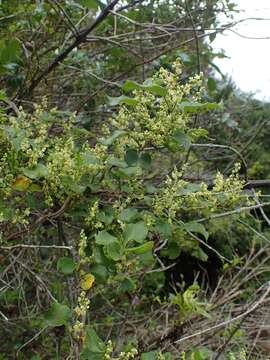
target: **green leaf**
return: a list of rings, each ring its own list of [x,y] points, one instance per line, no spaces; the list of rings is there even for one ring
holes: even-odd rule
[[[94,260],[96,264],[104,266],[107,268],[109,268],[113,263],[109,258],[105,256],[104,250],[104,246],[98,246],[93,249],[93,260]]]
[[[137,218],[139,213],[137,209],[135,208],[127,208],[122,211],[119,217],[120,220],[124,222],[131,222]]]
[[[154,246],[154,242],[153,241],[149,241],[139,246],[131,248],[126,249],[126,253],[128,254],[131,253],[139,255],[151,250],[152,250],[153,246]]]
[[[0,92],[0,101],[8,100],[7,99],[7,97],[4,91],[2,89]]]
[[[128,80],[127,80],[122,87],[122,88],[124,92],[128,92],[136,89],[140,89],[142,88],[140,84],[134,81]]]
[[[174,358],[172,354],[173,353],[167,352],[164,354],[164,360],[174,360]]]
[[[201,190],[201,188],[200,184],[192,183],[188,183],[182,190],[177,193],[177,195],[183,195],[193,193],[195,193]]]
[[[87,325],[85,328],[85,334],[84,345],[83,350],[81,354],[81,358],[85,360],[90,360],[88,359],[95,360],[104,360],[104,355],[106,350],[106,346],[105,344],[99,337],[91,326]]]
[[[17,39],[13,39],[5,42],[1,42],[0,45],[0,66],[3,65],[1,66],[8,64],[16,62],[19,58],[19,54],[21,47],[20,43]]]
[[[115,140],[122,136],[126,134],[126,131],[120,130],[116,130],[111,137],[105,139],[103,138],[99,139],[99,142],[103,144],[103,145],[107,145],[109,146],[113,144]]]
[[[181,251],[181,247],[175,242],[169,242],[169,243],[165,249],[162,249],[161,254],[161,255],[170,259],[170,260],[174,260],[175,259],[180,255]]]
[[[127,179],[131,177],[136,176],[136,177],[141,176],[142,172],[142,171],[141,167],[135,166],[131,166],[133,167],[120,168],[116,170],[113,171],[113,176],[118,179]]]
[[[118,171],[121,173],[126,177],[131,177],[137,175],[139,175],[139,177],[142,173],[142,171],[140,167],[137,167],[133,166],[131,167],[123,168]]]
[[[185,101],[180,103],[180,109],[182,109],[184,113],[198,113],[205,112],[218,109],[221,108],[221,105],[216,103],[205,103],[191,102]]]
[[[62,257],[58,259],[57,265],[57,269],[60,273],[61,272],[66,275],[72,274],[76,267],[76,265],[73,260],[72,258],[66,257]]]
[[[64,175],[61,179],[62,183],[62,186],[74,193],[77,194],[81,194],[85,191],[86,187],[86,185],[82,185],[72,179],[71,176]]]
[[[153,256],[152,250],[150,250],[144,253],[139,255],[139,259],[140,263],[143,267],[151,267],[155,264],[155,260]]]
[[[166,222],[162,221],[161,221],[157,223],[155,227],[156,230],[162,237],[167,238],[171,236],[172,232],[172,225]]]
[[[121,282],[119,287],[117,289],[117,293],[120,294],[128,292],[133,292],[136,286],[136,285],[133,279],[129,278],[130,277],[125,277]]]
[[[109,275],[106,267],[102,265],[98,264],[97,264],[92,267],[91,268],[91,273],[95,276],[97,283],[105,283]]]
[[[145,189],[146,193],[151,194],[152,194],[156,193],[158,189],[152,184],[150,183],[146,183],[145,185]],[[145,199],[149,197],[146,196],[145,195],[144,200],[147,200]]]
[[[225,80],[225,76],[222,72],[220,68],[214,63],[210,61],[209,62],[209,66],[211,66],[220,74],[222,79]],[[228,57],[224,55],[225,56],[221,56],[224,57],[228,58]],[[220,57],[219,55],[218,57]]]
[[[27,191],[32,192],[42,192],[43,189],[42,188],[39,184],[30,184],[30,185],[27,190]]]
[[[207,348],[205,347],[204,347],[201,349],[192,351],[192,355],[194,360],[208,360],[213,358],[214,356],[213,352]],[[204,312],[203,316],[207,315]]]
[[[209,234],[205,228],[201,223],[193,222],[188,222],[190,223],[186,223],[184,226],[187,231],[192,232],[198,233],[204,236],[205,239],[207,240],[209,236]]]
[[[155,95],[162,96],[162,97],[166,95],[167,91],[166,88],[164,88],[159,85],[152,82],[152,80],[151,80],[147,82],[148,83],[140,84],[134,81],[128,80],[127,80],[123,86],[122,89],[126,92],[134,90],[145,90]]]
[[[84,7],[86,7],[90,9],[98,9],[99,5],[97,1],[95,0],[77,0],[78,3]]]
[[[69,307],[65,305],[55,302],[51,307],[45,314],[44,316],[45,322],[48,326],[54,327],[61,326],[67,324],[67,323],[71,317],[72,313]]]
[[[178,131],[171,137],[177,142],[177,144],[182,146],[187,150],[189,149],[191,145],[191,141],[190,137],[186,134],[182,133]]]
[[[141,360],[158,360],[158,351],[150,351],[152,352],[143,353],[141,356]]]
[[[119,105],[124,104],[128,105],[133,106],[137,104],[138,104],[138,100],[122,95],[123,96],[115,97],[108,97],[109,105],[111,106],[115,106]]]
[[[128,166],[132,166],[136,164],[138,160],[138,154],[136,150],[134,149],[129,149],[126,151],[125,158],[124,157],[125,161],[128,165]]]
[[[163,97],[166,95],[167,91],[166,89],[156,84],[151,85],[145,86],[144,85],[144,89],[155,95],[157,95]]]
[[[120,159],[116,158],[113,157],[113,158],[108,159],[107,164],[113,166],[122,168],[126,168],[127,166],[126,162]]]
[[[97,220],[98,220],[106,224],[107,225],[111,224],[114,218],[115,214],[115,212],[113,208],[111,207],[106,207],[102,210],[104,211],[99,211],[97,214]]]
[[[126,243],[132,240],[140,243],[147,237],[148,231],[147,227],[146,226],[143,221],[142,221],[135,223],[131,224],[127,224],[124,231],[124,238],[126,242]]]
[[[108,243],[104,248],[104,250],[105,254],[111,259],[115,261],[117,261],[121,259],[123,255],[123,250],[122,246],[119,241],[115,241]]]
[[[87,151],[81,154],[81,158],[84,164],[88,165],[97,164],[98,164],[98,160],[94,154],[89,151]]]
[[[151,165],[152,160],[150,154],[146,153],[144,153],[140,155],[139,162],[142,167],[146,169],[149,169]]]
[[[86,190],[86,186],[85,185],[81,185],[77,183],[71,182],[70,182],[67,187],[70,190],[74,193],[77,194],[84,194],[82,193]]]
[[[159,294],[162,289],[164,290],[165,280],[165,276],[164,272],[160,271],[156,272],[154,272],[146,273],[144,278],[143,281],[143,287],[146,288],[154,293],[154,294]],[[159,295],[157,295],[158,298]]]
[[[214,32],[210,34],[209,37],[210,43],[211,43],[215,40],[217,33],[218,32]]]
[[[198,245],[198,247],[193,249],[192,251],[191,249],[191,255],[196,258],[202,261],[206,262],[208,260],[208,256]]]
[[[0,199],[0,211],[2,219],[2,221],[8,221],[12,219],[14,215],[13,212],[14,211],[12,207],[8,207],[3,200],[4,199]]]
[[[109,234],[107,231],[103,230],[99,232],[98,233],[95,237],[97,245],[108,245],[110,243],[117,241],[117,238]]]
[[[214,78],[210,77],[209,76],[207,83],[208,88],[210,92],[212,92],[216,90],[217,86],[216,80]]]
[[[26,176],[31,179],[35,179],[46,178],[48,175],[48,171],[47,167],[43,164],[42,163],[38,163],[35,167],[30,169],[24,168],[21,169],[25,176]]]

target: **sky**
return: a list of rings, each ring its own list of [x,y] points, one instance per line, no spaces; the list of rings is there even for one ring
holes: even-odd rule
[[[227,31],[217,36],[215,40],[212,44],[215,50],[224,49],[229,59],[216,59],[215,62],[219,67],[223,73],[226,73],[232,77],[238,88],[246,92],[250,92],[255,93],[255,97],[263,100],[270,101],[270,0],[236,0],[234,1],[238,6],[238,8],[245,11],[235,15],[235,20],[248,17],[265,18],[269,20],[248,20],[240,24],[236,25],[233,29],[242,35],[250,37],[268,37],[268,39],[246,39],[241,37],[230,31]]]

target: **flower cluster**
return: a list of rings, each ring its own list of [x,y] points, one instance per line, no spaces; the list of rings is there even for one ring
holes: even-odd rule
[[[77,305],[74,309],[74,313],[76,317],[76,321],[74,325],[73,326],[73,334],[75,338],[79,338],[82,337],[83,331],[85,327],[85,323],[86,315],[90,305],[90,301],[88,297],[87,298],[88,290],[87,290],[83,288],[83,289],[78,297],[77,301]],[[78,253],[79,257],[79,262],[78,266],[79,268],[86,263],[87,263],[91,260],[86,256],[85,250],[87,246],[87,238],[84,231],[82,230],[81,229],[80,236]],[[84,272],[81,268],[80,272],[82,277],[84,274]],[[89,290],[91,287],[90,285]]]
[[[157,83],[161,83],[166,92],[164,96],[158,97],[148,92],[146,97],[145,90],[137,89],[133,91],[135,104],[133,108],[122,106],[117,117],[111,120],[112,126],[119,130],[128,130],[126,135],[121,136],[117,141],[117,149],[120,154],[124,146],[128,144],[133,147],[138,149],[142,149],[149,146],[161,147],[166,145],[171,135],[178,131],[185,133],[188,129],[189,115],[184,112],[179,104],[186,99],[190,101],[200,101],[202,85],[202,77],[197,75],[192,78],[185,84],[180,84],[179,79],[182,69],[180,62],[174,63],[174,74],[162,68],[153,80]]]
[[[84,230],[81,230],[80,235],[78,250],[78,254],[80,259],[80,264],[84,264],[89,262],[90,260],[89,256],[88,258],[85,251],[86,249],[88,240],[86,235],[85,234]]]
[[[87,295],[85,291],[83,291],[80,294],[79,298],[78,296],[78,304],[75,308],[74,311],[78,317],[83,317],[85,316],[88,309],[90,305],[90,301],[87,297]]]
[[[112,357],[113,349],[114,351],[113,345],[111,340],[109,340],[106,345],[106,349],[104,355],[104,360],[130,360],[135,358],[138,353],[137,349],[136,348],[132,348],[129,350],[121,352],[118,357]]]
[[[232,206],[239,203],[241,200],[241,193],[243,189],[245,181],[239,178],[239,171],[241,167],[241,163],[236,163],[234,168],[231,173],[229,177],[225,179],[223,175],[219,172],[217,173],[214,184],[213,191],[218,197],[221,201],[222,196],[222,205],[228,206]]]
[[[158,193],[155,197],[153,206],[153,210],[156,215],[161,216],[164,214],[164,210],[166,209],[169,222],[172,222],[173,218],[174,220],[178,211],[179,211],[184,200],[184,197],[181,197],[181,192],[187,184],[187,182],[181,179],[183,173],[175,169],[170,176],[167,176],[164,187],[161,193]]]
[[[183,172],[175,169],[170,176],[167,177],[164,188],[155,196],[153,207],[154,213],[159,216],[166,214],[170,223],[178,216],[176,215],[185,214],[190,217],[192,215],[197,214],[202,216],[221,209],[232,208],[243,200],[243,196],[242,192],[244,184],[239,175],[240,165],[237,163],[230,176],[226,179],[218,172],[214,182],[214,186],[212,190],[208,188],[207,184],[203,182],[195,188],[189,188],[189,182],[182,180]]]
[[[88,209],[88,213],[86,217],[85,218],[85,222],[87,226],[97,229],[102,228],[103,226],[102,222],[97,219],[97,217],[99,210],[99,201],[97,200],[95,200],[93,204],[90,205]]]
[[[87,295],[86,291],[81,291],[81,292],[78,298],[78,303],[77,305],[74,309],[74,311],[76,318],[75,324],[74,324],[72,329],[74,338],[75,338],[79,339],[83,337],[83,333],[85,326],[85,320],[87,312],[90,306],[90,301],[87,297]]]

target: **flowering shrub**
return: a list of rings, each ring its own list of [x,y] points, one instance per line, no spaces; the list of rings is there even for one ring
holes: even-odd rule
[[[113,306],[117,303],[119,308],[153,301],[150,289],[154,287],[159,290],[163,286],[164,258],[167,263],[184,251],[204,261],[208,258],[201,244],[206,245],[211,232],[211,223],[215,215],[232,210],[248,203],[247,197],[242,194],[244,183],[240,177],[238,163],[228,179],[217,172],[211,189],[203,181],[196,183],[187,180],[187,175],[195,171],[196,167],[189,162],[187,156],[194,142],[207,136],[205,130],[194,126],[193,115],[213,109],[218,105],[203,102],[202,76],[196,76],[181,84],[181,63],[175,62],[172,73],[162,68],[152,79],[141,85],[128,80],[123,86],[123,91],[131,94],[109,99],[111,106],[120,108],[107,124],[103,125],[99,134],[88,131],[78,125],[76,114],[50,109],[45,101],[28,113],[20,107],[18,117],[1,114],[1,141],[0,154],[1,178],[0,185],[1,245],[3,249],[19,249],[22,242],[27,251],[35,251],[29,266],[46,278],[41,284],[32,286],[43,286],[45,293],[40,301],[46,308],[48,301],[54,302],[39,322],[47,327],[66,326],[71,336],[65,338],[63,351],[71,351],[86,359],[133,359],[140,351],[138,344],[122,350],[123,344],[117,345],[118,357],[114,357],[114,333],[111,341],[106,344],[98,337],[94,329],[98,324],[113,321],[103,310],[104,301]],[[185,307],[181,306],[181,314],[186,307],[190,313],[196,303],[192,292],[192,304],[185,303]],[[33,296],[26,299],[28,306],[34,309]],[[157,353],[158,359],[170,359],[165,355]],[[232,217],[231,222],[242,216],[240,212]]]

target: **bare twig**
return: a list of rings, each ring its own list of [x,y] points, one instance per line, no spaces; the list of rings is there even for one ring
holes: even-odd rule
[[[54,68],[58,66],[60,62],[64,60],[71,52],[75,48],[77,47],[86,40],[87,35],[91,33],[110,13],[110,12],[119,1],[120,0],[114,0],[107,5],[104,9],[97,17],[93,24],[80,31],[73,43],[71,44],[52,61],[49,65],[38,77],[33,79],[29,87],[19,98],[21,98],[31,93],[37,86]]]
[[[26,228],[18,232],[11,234],[6,237],[6,240],[12,240],[17,238],[21,236],[26,233],[29,233],[33,231],[38,228],[41,224],[45,222],[46,220],[55,219],[62,215],[70,203],[71,202],[71,198],[69,197],[67,197],[63,204],[58,210],[53,213],[45,214],[41,216],[28,228]]]
[[[216,148],[227,149],[233,152],[238,156],[242,163],[244,168],[245,180],[247,180],[247,164],[244,158],[240,152],[233,147],[231,146],[218,144],[214,144],[208,143],[210,144],[192,144],[191,147],[199,147]]]
[[[39,331],[31,338],[25,343],[19,347],[19,348],[16,353],[18,357],[19,352],[25,347],[38,338],[41,334],[41,333],[47,329],[47,327],[45,327],[43,328]]]
[[[13,250],[18,248],[35,249],[43,248],[50,249],[65,249],[70,250],[74,247],[70,246],[66,246],[50,245],[45,245],[21,244],[15,244],[17,245],[7,246],[0,246],[0,249],[3,250],[9,250],[7,251]]]
[[[179,339],[174,343],[178,344],[195,337],[200,336],[207,333],[224,327],[236,321],[240,320],[253,312],[259,308],[264,302],[270,293],[270,285],[268,282],[267,284],[267,288],[266,290],[259,300],[252,306],[247,310],[239,315],[234,317],[234,318],[224,321],[216,325],[203,330],[197,332]]]
[[[204,218],[202,218],[195,221],[197,222],[204,222],[206,221],[224,217],[236,214],[240,214],[240,213],[248,211],[257,209],[263,207],[270,206],[270,202],[265,202],[267,203],[263,203],[255,205],[238,208],[231,211],[223,212],[225,213],[215,214],[214,215]]]
[[[263,208],[261,207],[259,207],[259,209],[263,217],[268,225],[269,227],[270,225],[270,220],[265,213]],[[258,205],[262,205],[261,204],[253,188],[254,197],[255,201]]]

